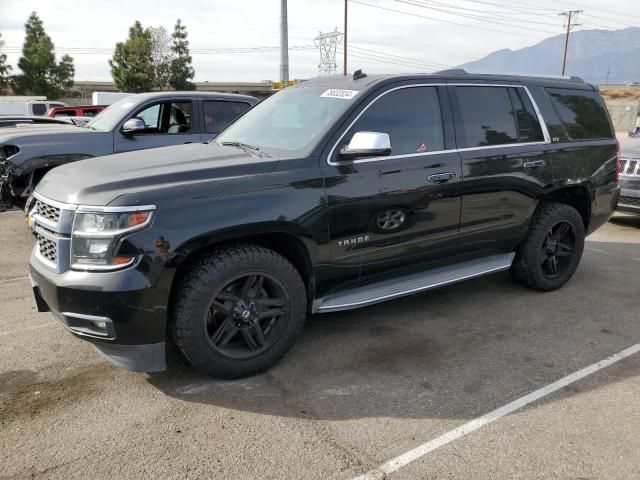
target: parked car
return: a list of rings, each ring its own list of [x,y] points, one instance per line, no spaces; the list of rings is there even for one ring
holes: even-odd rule
[[[15,197],[26,199],[37,183],[48,170],[56,166],[78,160],[128,151],[172,145],[208,141],[233,120],[257,103],[257,99],[249,96],[208,92],[156,92],[129,96],[110,106],[82,128],[59,126],[48,129],[0,131],[0,200],[8,206]]]
[[[621,152],[620,179],[621,195],[616,209],[625,213],[640,214],[640,127],[636,127],[630,130],[628,138],[620,138]]]
[[[49,109],[45,115],[49,117],[94,117],[108,106],[106,105],[87,105],[85,106],[80,106],[58,107]]]
[[[44,116],[49,109],[59,107],[64,107],[67,105],[61,102],[41,101],[36,100],[22,101],[16,101],[12,100],[10,101],[2,100],[0,96],[0,115],[19,115],[40,116]]]
[[[32,125],[36,124],[57,125],[68,125],[71,123],[69,119],[63,118],[53,118],[42,116],[12,115],[0,115],[0,128],[5,127],[13,127],[17,125]]]
[[[50,310],[73,334],[90,342],[113,361],[135,371],[164,370],[166,342],[170,336],[193,366],[214,376],[232,378],[262,372],[283,357],[303,328],[307,314],[352,309],[507,269],[516,281],[541,292],[559,289],[574,275],[583,251],[585,236],[608,221],[618,200],[617,145],[606,107],[598,91],[582,80],[468,74],[458,71],[427,75],[368,76],[358,71],[351,77],[318,78],[277,92],[233,123],[211,142],[126,153],[56,168],[42,179],[27,207],[37,240],[29,263],[38,311]]]

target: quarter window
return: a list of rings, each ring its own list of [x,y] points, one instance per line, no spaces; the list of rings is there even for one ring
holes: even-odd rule
[[[554,107],[561,121],[570,140],[595,139],[609,138],[613,136],[605,108],[598,94],[592,91],[571,90],[565,89],[547,89]]]
[[[384,95],[372,104],[353,125],[345,137],[347,144],[355,132],[364,131],[370,131],[389,134],[392,150],[391,155],[398,155],[419,153],[429,151],[438,151],[444,149],[443,129],[439,101],[436,87],[409,87],[393,91]]]

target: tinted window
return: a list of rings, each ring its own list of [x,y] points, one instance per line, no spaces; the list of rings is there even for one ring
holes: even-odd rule
[[[33,104],[32,107],[33,115],[44,115],[46,112],[47,108],[46,104]]]
[[[588,139],[611,138],[612,134],[605,108],[597,92],[560,89],[547,89],[555,109],[564,126],[569,139],[575,140]]]
[[[250,108],[249,104],[242,102],[218,101],[205,101],[203,105],[204,109],[205,130],[207,133],[216,134],[220,132],[227,126]]]
[[[515,117],[519,142],[523,143],[539,141],[543,141],[544,137],[537,115],[528,96],[523,88],[510,88],[509,91]]]
[[[460,111],[462,132],[463,140],[460,146],[473,147],[518,143],[518,136],[516,123],[508,89],[504,87],[455,87]]]
[[[383,96],[373,103],[362,115],[351,128],[345,138],[347,144],[355,132],[368,131],[385,133],[389,134],[392,150],[391,155],[397,155],[419,153],[425,151],[436,151],[444,149],[443,130],[437,91],[436,87],[412,87],[393,91]]]
[[[76,116],[76,112],[72,110],[64,110],[66,111],[57,112],[55,113],[55,117],[69,117]]]

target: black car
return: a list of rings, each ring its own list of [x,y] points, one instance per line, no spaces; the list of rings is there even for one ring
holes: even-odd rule
[[[165,369],[165,348],[171,337],[192,365],[212,375],[227,378],[245,376],[267,369],[286,354],[301,330],[308,314],[352,309],[507,269],[518,283],[544,292],[560,288],[575,272],[583,251],[585,236],[608,221],[619,198],[617,145],[603,100],[595,88],[577,78],[557,79],[467,74],[458,70],[430,75],[343,76],[315,79],[283,90],[254,107],[211,142],[126,153],[62,166],[45,175],[27,208],[37,240],[29,265],[39,311],[50,310],[75,335],[92,343],[115,362],[133,370],[152,371]]]
[[[628,138],[620,138],[621,153],[620,176],[621,195],[616,209],[625,213],[640,214],[640,127],[636,127],[629,132]]]
[[[39,124],[50,125],[68,125],[72,123],[69,119],[61,118],[55,118],[31,115],[0,115],[0,128],[7,127],[14,127],[18,125],[35,125]]]

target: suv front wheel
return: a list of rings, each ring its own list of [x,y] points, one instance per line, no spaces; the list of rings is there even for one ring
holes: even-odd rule
[[[215,251],[200,258],[194,263],[182,279],[173,311],[174,335],[178,346],[184,355],[196,368],[218,378],[235,378],[249,376],[268,369],[285,355],[302,329],[306,318],[306,290],[298,272],[292,264],[279,254],[266,248],[253,245],[238,245]]]
[[[584,249],[585,231],[583,220],[577,210],[567,204],[548,202],[541,202],[532,218],[527,237],[517,249],[515,258],[511,268],[511,273],[514,279],[528,287],[543,291],[551,291],[559,288],[571,278],[578,266]]]

